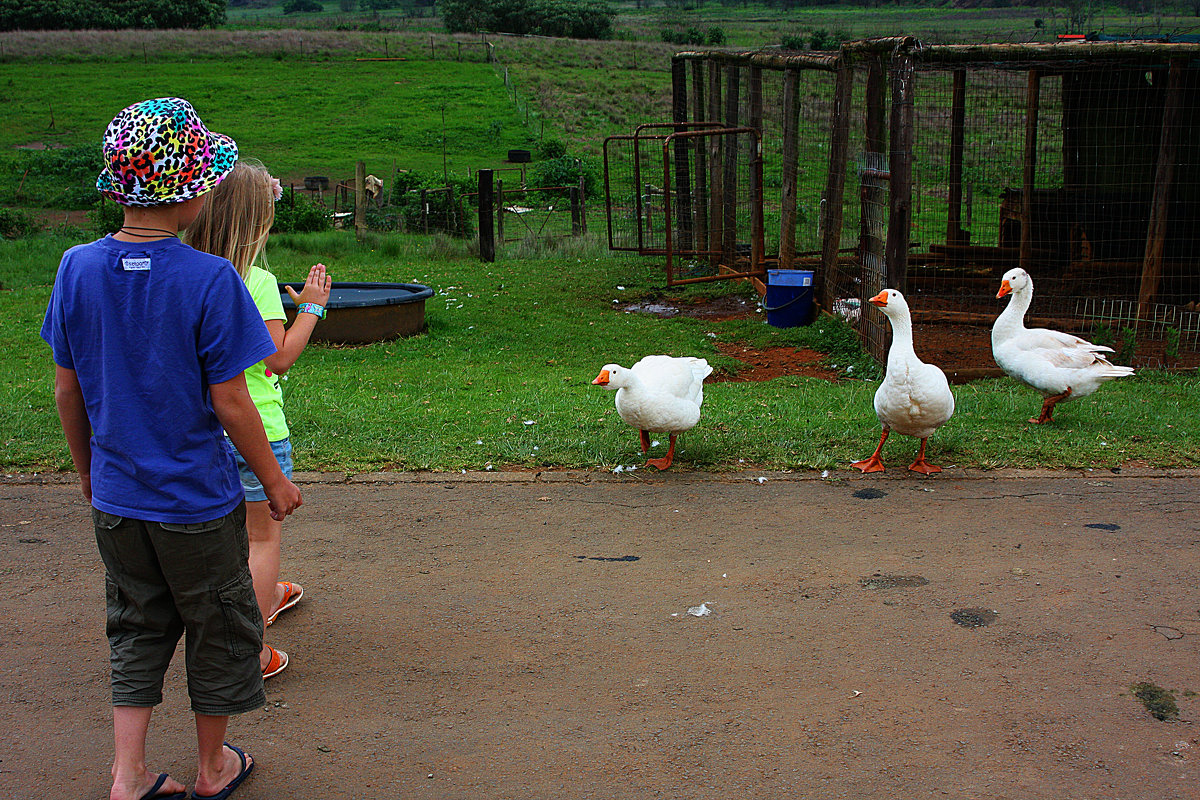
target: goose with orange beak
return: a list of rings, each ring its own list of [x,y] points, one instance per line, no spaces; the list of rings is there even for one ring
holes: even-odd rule
[[[616,391],[615,404],[617,412],[623,421],[639,430],[641,452],[646,453],[651,447],[649,433],[664,432],[669,434],[669,448],[665,457],[647,460],[647,465],[664,471],[672,465],[677,435],[692,428],[698,423],[703,399],[703,381],[713,371],[705,359],[656,355],[645,357],[629,368],[614,364],[606,364],[592,383]]]
[[[1113,352],[1112,348],[1094,344],[1074,335],[1043,328],[1027,329],[1024,324],[1024,317],[1032,301],[1033,283],[1026,269],[1016,268],[1004,273],[997,298],[1011,296],[1008,305],[995,321],[992,332],[992,347],[994,360],[1007,374],[1039,391],[1045,398],[1039,416],[1028,420],[1032,424],[1050,423],[1056,403],[1093,394],[1105,381],[1134,374],[1134,368],[1112,364],[1103,354]]]
[[[865,473],[885,471],[881,453],[885,442],[892,431],[921,439],[919,453],[909,469],[927,476],[942,469],[925,461],[925,450],[928,437],[951,418],[954,410],[954,398],[945,375],[937,366],[920,361],[914,352],[911,316],[908,304],[900,291],[886,289],[868,300],[888,317],[893,331],[893,341],[888,354],[885,378],[874,395],[874,407],[883,430],[876,451],[868,458],[851,464]]]

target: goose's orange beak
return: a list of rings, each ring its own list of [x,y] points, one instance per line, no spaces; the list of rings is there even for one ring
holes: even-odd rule
[[[599,385],[604,386],[608,385],[610,378],[608,370],[602,370],[599,374],[592,382],[593,385]]]
[[[878,307],[887,307],[887,293],[885,289],[875,296],[869,299],[870,303]]]
[[[1008,280],[1003,280],[1001,284],[1000,288],[996,296],[997,299],[1004,297],[1012,292],[1012,288]]]

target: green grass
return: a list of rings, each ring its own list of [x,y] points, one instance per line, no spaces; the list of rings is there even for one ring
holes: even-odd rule
[[[387,176],[393,167],[440,173],[443,167],[442,141],[445,136],[448,170],[464,174],[467,168],[501,167],[509,148],[528,148],[532,140],[492,68],[486,64],[449,61],[359,62],[347,59],[313,61],[277,60],[266,56],[204,63],[202,68],[187,62],[161,61],[131,69],[128,64],[11,62],[0,64],[0,102],[4,102],[6,122],[0,129],[0,153],[35,142],[73,146],[98,142],[110,118],[125,105],[146,97],[176,95],[190,99],[210,128],[234,136],[243,155],[257,157],[285,181],[319,173],[337,180],[352,177],[357,159],[366,162],[368,170]]]
[[[708,322],[622,313],[612,303],[662,294],[661,268],[644,259],[615,257],[580,242],[520,259],[507,252],[493,265],[476,261],[455,241],[388,235],[358,245],[348,233],[278,236],[269,246],[270,265],[280,279],[298,280],[317,259],[328,265],[335,279],[418,282],[436,289],[426,306],[427,331],[414,337],[355,348],[310,345],[285,385],[286,406],[301,469],[364,471],[394,469],[611,468],[618,464],[640,464],[635,433],[614,414],[613,395],[589,383],[605,362],[629,363],[649,353],[704,356],[720,370],[736,371],[741,365],[715,351],[716,339],[770,345],[823,347],[833,351],[830,361],[866,365],[846,328],[825,318],[809,328],[778,330],[756,321]],[[957,412],[930,441],[930,458],[936,464],[988,469],[1004,467],[1115,467],[1133,460],[1159,467],[1200,464],[1200,387],[1196,377],[1146,373],[1107,385],[1094,396],[1060,406],[1054,425],[1035,427],[1024,422],[1041,403],[1036,393],[1005,378],[956,387]],[[758,383],[708,383],[701,425],[680,438],[679,462],[684,469],[839,469],[871,452],[879,435],[871,401],[877,381],[849,379],[836,383],[793,377]],[[5,470],[69,470],[70,463],[53,409],[50,353],[37,334],[59,254],[72,240],[40,235],[30,240],[0,243],[0,272],[6,313],[0,320],[0,405],[6,410],[0,430]],[[908,465],[917,443],[897,435],[883,453],[893,469]],[[735,286],[688,287],[681,295],[749,291]]]

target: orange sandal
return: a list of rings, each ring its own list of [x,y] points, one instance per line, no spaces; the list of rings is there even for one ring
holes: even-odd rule
[[[265,625],[269,626],[273,623],[280,613],[293,607],[300,601],[303,596],[303,589],[295,584],[287,581],[280,581],[278,585],[284,588],[284,594],[281,603],[267,619]]]
[[[270,653],[270,659],[267,665],[262,671],[262,676],[264,680],[279,674],[288,666],[289,660],[287,653],[267,645],[266,646]]]

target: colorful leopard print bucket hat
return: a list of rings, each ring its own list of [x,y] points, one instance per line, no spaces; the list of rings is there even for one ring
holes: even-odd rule
[[[169,97],[142,101],[125,108],[112,120],[105,132],[103,143],[104,170],[97,178],[97,190],[122,205],[142,207],[181,202],[198,196],[214,188],[234,166],[238,155],[236,143],[227,136],[208,131],[189,102],[180,98]]]

